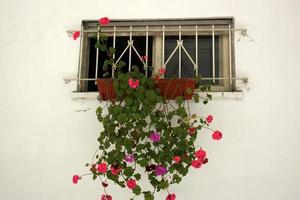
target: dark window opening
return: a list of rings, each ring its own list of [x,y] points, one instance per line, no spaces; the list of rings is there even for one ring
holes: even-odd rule
[[[89,59],[88,78],[95,78],[96,62],[96,50],[95,45],[98,39],[94,38],[90,38],[89,43]],[[112,78],[112,68],[110,65],[108,68],[109,75],[105,77],[102,76],[106,71],[103,70],[103,66],[104,62],[108,57],[106,53],[99,50],[98,65],[98,78]],[[121,55],[126,48],[128,44],[129,36],[125,36],[123,37],[116,37],[116,42],[115,46],[116,50],[115,55],[115,60],[118,60]],[[140,55],[141,56],[146,55],[146,36],[133,36],[132,38],[134,46]],[[132,48],[131,57],[131,66],[135,65],[139,68],[140,72],[145,73],[144,66],[139,57]],[[148,66],[152,66],[152,47],[153,41],[152,37],[148,37]],[[122,56],[121,60],[127,64],[120,70],[124,73],[128,72],[129,54],[129,48]],[[94,81],[88,81],[88,91],[97,91],[97,85],[95,85]],[[108,48],[113,46],[113,38],[108,36],[107,44]],[[148,67],[148,78],[152,75],[151,67]]]
[[[198,74],[202,77],[213,77],[212,51],[212,36],[198,36],[198,64],[199,68]],[[181,52],[181,78],[195,78],[195,72],[194,67],[192,63],[186,54],[182,49]],[[179,78],[179,51],[177,50],[166,66],[167,68],[165,76],[167,78]],[[183,45],[195,63],[196,46],[195,41],[195,36],[182,36]],[[168,59],[171,54],[176,47],[178,38],[178,36],[165,36],[165,51],[166,59]],[[219,36],[215,36],[215,76],[219,78],[220,70],[220,64],[219,60],[220,52],[219,42],[220,42]],[[201,81],[205,84],[209,84],[213,81]],[[218,84],[218,81],[215,82]]]

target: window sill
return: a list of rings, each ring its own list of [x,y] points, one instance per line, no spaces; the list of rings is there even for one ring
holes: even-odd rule
[[[223,99],[238,100],[242,100],[244,97],[244,92],[242,91],[235,91],[233,92],[209,92],[209,94],[211,94],[213,99],[217,100],[218,99]],[[97,92],[72,92],[71,97],[71,99],[75,101],[78,100],[98,100],[99,93]],[[206,93],[200,93],[200,96],[206,97]]]

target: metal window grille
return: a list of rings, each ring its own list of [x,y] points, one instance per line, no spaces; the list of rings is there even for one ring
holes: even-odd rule
[[[192,64],[195,76],[199,76],[199,67],[198,48],[198,37],[202,35],[211,35],[211,43],[212,53],[211,57],[212,69],[212,77],[203,77],[202,80],[210,80],[214,83],[218,80],[224,80],[229,81],[230,88],[234,88],[234,80],[239,79],[234,76],[234,61],[233,57],[234,53],[234,31],[245,31],[245,29],[234,29],[234,18],[216,18],[214,19],[199,19],[149,20],[112,20],[108,26],[101,27],[102,31],[113,38],[113,47],[116,47],[116,41],[118,36],[129,36],[126,47],[117,59],[115,53],[112,57],[116,60],[112,68],[112,77],[114,77],[116,66],[121,59],[125,60],[124,56],[127,51],[129,52],[128,61],[128,70],[131,71],[131,58],[134,53],[139,57],[143,56],[135,47],[133,36],[145,36],[145,42],[146,56],[148,56],[148,50],[149,36],[157,36],[161,37],[161,58],[153,58],[161,61],[159,65],[165,68],[176,52],[178,52],[179,65],[178,70],[179,78],[181,78],[182,67],[181,64],[182,54],[186,55]],[[99,40],[99,25],[97,21],[87,20],[82,21],[81,36],[81,40],[79,60],[79,67],[77,80],[79,86],[82,81],[95,81],[99,76],[98,72],[99,54],[99,49],[96,50],[96,59],[95,78],[83,77],[83,68],[86,67],[87,63],[83,58],[84,46],[86,38],[96,36]],[[216,76],[215,35],[226,35],[227,39],[227,45],[225,45],[228,49],[222,49],[227,52],[226,58],[228,61],[228,76]],[[178,37],[177,44],[170,55],[166,58],[165,51],[165,39],[166,35],[174,35]],[[195,53],[194,60],[186,48],[181,36],[188,35],[195,36]],[[148,60],[142,61],[147,76]],[[69,33],[71,33],[75,30],[70,30]]]

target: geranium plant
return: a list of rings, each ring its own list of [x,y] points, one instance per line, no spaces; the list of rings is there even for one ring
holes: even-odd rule
[[[178,184],[191,168],[197,169],[208,162],[207,154],[205,150],[201,148],[197,148],[195,143],[200,130],[205,128],[212,131],[211,139],[218,140],[222,138],[222,132],[209,128],[214,118],[210,115],[205,117],[198,116],[190,111],[189,106],[189,102],[185,100],[183,96],[179,96],[173,101],[169,101],[162,96],[155,86],[156,79],[146,77],[139,71],[137,67],[133,67],[133,70],[123,74],[120,70],[116,69],[116,77],[113,83],[116,99],[112,101],[104,106],[98,108],[96,112],[99,122],[104,126],[98,138],[99,146],[94,154],[93,160],[86,164],[94,180],[100,179],[103,190],[103,194],[100,200],[112,200],[112,195],[107,192],[109,181],[113,182],[121,187],[132,191],[133,195],[132,199],[142,194],[145,200],[153,200],[155,193],[163,190],[167,192],[166,200],[175,200],[176,194],[167,190],[171,184]],[[114,49],[105,45],[107,38],[103,33],[95,47],[107,52],[109,58],[106,65],[114,63],[113,57]],[[200,97],[195,91],[193,95],[195,103],[202,102],[205,104],[211,99],[210,95],[200,101]],[[139,182],[143,177],[148,179],[152,187],[151,189],[143,187]],[[209,86],[202,86],[197,78],[197,88],[203,91],[209,90]],[[81,176],[77,175],[73,175],[73,183],[76,184],[86,174]],[[110,22],[108,18],[101,18],[99,21],[100,25],[105,25]],[[163,74],[166,69],[160,69],[159,75]],[[187,87],[188,93],[192,93],[191,89]]]

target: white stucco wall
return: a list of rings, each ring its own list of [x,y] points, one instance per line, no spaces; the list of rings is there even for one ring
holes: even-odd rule
[[[75,42],[66,36],[65,30],[79,27],[81,19],[97,19],[103,16],[114,18],[150,18],[235,16],[236,26],[248,28],[249,34],[257,41],[253,43],[246,42],[236,43],[236,60],[237,76],[248,76],[250,89],[243,100],[218,100],[211,103],[206,107],[196,107],[197,111],[205,115],[210,113],[215,116],[214,126],[224,131],[224,138],[218,145],[210,140],[205,131],[200,138],[208,152],[209,164],[200,170],[193,170],[180,185],[170,189],[177,194],[178,200],[281,200],[285,199],[294,200],[300,199],[300,144],[299,118],[300,104],[300,96],[298,90],[300,69],[299,14],[300,4],[299,0],[214,0],[206,1],[202,0],[170,1],[157,0],[105,1],[78,1],[0,0],[0,156],[0,200],[7,200],[71,200],[93,200],[101,198],[99,182],[93,182],[88,178],[83,180],[77,185],[71,184],[71,176],[75,173],[85,173],[87,169],[83,165],[89,161],[97,145],[96,139],[101,127],[94,116],[98,101],[73,102],[70,98],[73,85],[65,85],[61,78],[67,75],[75,75],[77,71],[79,41]],[[110,191],[115,200],[127,200],[130,193],[111,186]],[[155,198],[160,200],[165,198],[166,194],[162,193]],[[86,112],[77,112],[73,110],[91,108]]]

